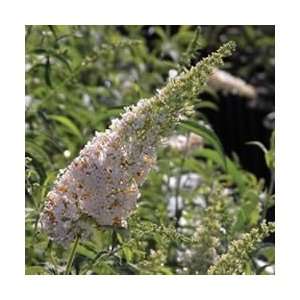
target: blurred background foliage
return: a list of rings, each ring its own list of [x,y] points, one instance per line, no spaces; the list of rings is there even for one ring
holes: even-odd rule
[[[228,40],[236,40],[238,51],[224,64],[224,69],[253,85],[258,93],[256,99],[248,100],[238,96],[215,91],[209,87],[197,99],[195,122],[187,123],[177,129],[179,133],[188,137],[191,131],[203,136],[204,144],[189,152],[171,147],[162,147],[159,152],[157,165],[142,188],[142,193],[137,210],[129,220],[128,229],[111,229],[95,230],[92,240],[80,242],[72,270],[72,274],[207,274],[208,269],[227,251],[230,243],[260,224],[265,219],[274,220],[274,156],[275,144],[273,131],[274,123],[274,26],[35,26],[27,25],[26,30],[26,55],[25,59],[26,79],[25,93],[26,135],[25,169],[26,191],[26,274],[63,274],[71,250],[65,250],[51,242],[40,229],[38,221],[45,197],[59,171],[67,166],[96,131],[102,131],[108,126],[111,119],[120,115],[123,107],[155,93],[173,74],[191,66]],[[274,235],[268,238],[260,240],[244,259],[241,274],[273,274],[275,261],[274,255]],[[203,128],[209,128],[208,134]]]

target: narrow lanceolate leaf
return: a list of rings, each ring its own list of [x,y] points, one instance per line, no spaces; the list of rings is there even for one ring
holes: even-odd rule
[[[40,55],[46,55],[47,59],[47,61],[50,61],[50,57],[54,58],[58,60],[65,65],[70,72],[72,71],[71,65],[70,65],[68,61],[62,54],[58,53],[57,52],[50,49],[49,50],[42,48],[37,48],[31,51],[34,53]]]
[[[44,210],[41,217],[42,227],[52,239],[64,246],[68,246],[78,235],[89,237],[91,224],[99,226],[126,226],[126,219],[134,209],[140,194],[139,188],[146,179],[149,172],[155,163],[156,149],[162,138],[169,134],[186,111],[185,99],[194,99],[204,88],[205,84],[214,68],[220,66],[223,62],[223,58],[231,54],[234,47],[234,43],[227,43],[216,52],[201,61],[195,66],[172,80],[152,98],[139,100],[136,105],[125,108],[125,112],[118,119],[114,119],[109,128],[105,132],[97,133],[86,145],[79,154],[57,179],[52,190],[48,193]],[[221,146],[213,133],[202,129],[201,133],[221,152]],[[74,127],[57,115],[54,119],[67,126],[74,132],[78,133]]]
[[[50,57],[48,56],[46,57],[45,70],[45,81],[48,86],[52,88],[51,74],[51,70]]]
[[[248,145],[254,145],[260,148],[264,153],[265,155],[268,151],[264,145],[260,142],[256,141],[252,141],[250,142],[245,143]]]
[[[60,61],[67,67],[70,72],[72,72],[72,69],[67,59],[62,55],[53,51],[49,50],[48,53],[50,55]]]
[[[193,107],[200,109],[207,108],[212,110],[217,111],[219,110],[218,106],[214,103],[210,101],[202,101],[193,105],[195,106]]]
[[[274,169],[274,150],[272,148],[272,139],[273,135],[272,134],[271,141],[271,149],[268,151],[266,147],[260,142],[256,141],[247,142],[246,144],[248,145],[252,145],[256,146],[262,150],[264,154],[265,160],[267,165],[270,169]]]
[[[50,115],[49,118],[63,125],[68,131],[76,136],[81,139],[82,137],[81,133],[77,126],[68,118],[64,116],[60,115]]]

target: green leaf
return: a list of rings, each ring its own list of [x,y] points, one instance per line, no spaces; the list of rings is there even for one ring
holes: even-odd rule
[[[266,155],[265,159],[267,164],[270,169],[275,170],[275,131],[273,131],[271,136],[270,143],[270,149]]]
[[[76,250],[77,252],[77,254],[79,254],[88,258],[92,260],[93,260],[95,256],[95,252],[90,249],[88,249],[84,244],[82,245],[78,245]]]
[[[76,125],[68,118],[66,116],[58,115],[49,115],[49,118],[65,126],[65,127],[68,131],[76,136],[80,139],[82,139],[82,136],[80,131]]]
[[[33,158],[34,158],[41,163],[44,163],[49,161],[50,160],[48,155],[41,146],[32,141],[31,139],[27,138],[25,144],[26,153],[27,153]]]
[[[242,208],[247,218],[247,224],[251,225],[255,225],[258,221],[260,216],[259,206],[258,205],[259,200],[259,195],[255,192],[252,190],[247,190],[247,191],[244,196],[245,197],[242,202],[241,204],[241,208]]]
[[[67,67],[70,72],[72,71],[72,69],[68,61],[64,56],[59,53],[58,53],[51,49],[47,49],[49,50],[42,48],[37,48],[32,51],[32,52],[39,55],[43,54],[47,55],[47,61],[49,64],[50,66],[50,57],[56,58],[56,59],[60,61]],[[46,64],[47,66],[47,63]]]
[[[50,51],[49,49],[48,54],[62,62],[68,69],[71,73],[72,71],[72,69],[69,63],[66,58],[62,56],[62,55],[55,52],[51,50]]]
[[[47,275],[48,273],[40,266],[32,266],[30,267],[26,267],[25,271],[25,275]]]
[[[226,163],[227,169],[226,167],[227,172],[231,177],[233,181],[237,184],[240,193],[243,193],[245,189],[245,181],[244,176],[242,172],[236,165],[232,160],[227,157],[226,158]],[[223,161],[218,152],[216,151],[211,149],[203,148],[204,149],[199,149],[193,152],[193,154],[198,155],[200,156],[211,160],[218,164],[219,166],[223,167]]]
[[[109,261],[100,261],[98,264],[93,266],[92,269],[96,274],[103,275],[112,275],[116,274],[116,270],[113,267],[112,263]]]
[[[129,247],[124,246],[122,249],[123,254],[127,262],[131,262],[133,257],[133,254]]]
[[[239,232],[243,230],[246,222],[247,220],[247,218],[243,209],[241,208],[240,207],[237,213],[237,217],[236,220],[232,229],[235,232]]]
[[[56,40],[57,38],[57,36],[55,26],[51,25],[48,25],[48,27],[54,36]]]
[[[268,261],[270,263],[274,263],[275,261],[275,249],[273,244],[263,244],[261,248],[257,251],[256,255],[260,256],[261,255],[265,257]]]
[[[167,267],[161,267],[159,270],[161,274],[166,275],[173,275],[172,270]]]
[[[186,121],[182,121],[180,125],[182,128],[195,133],[199,135],[204,138],[207,142],[213,146],[218,153],[222,160],[224,169],[226,170],[227,169],[226,160],[223,147],[218,137],[213,131],[213,130],[209,129],[205,126],[199,124],[195,121],[191,120],[184,120]]]
[[[260,142],[256,141],[252,141],[250,142],[245,143],[248,145],[254,145],[260,148],[264,153],[265,155],[268,151],[264,145]]]
[[[44,75],[46,84],[51,88],[52,88],[51,73],[51,69],[50,58],[47,54],[45,67],[45,71]]]
[[[50,185],[50,183],[53,183],[56,177],[56,173],[49,171],[47,174],[47,176],[44,181],[41,189],[40,198],[40,202],[42,202],[45,197]]]
[[[247,190],[247,192],[245,193],[241,199],[240,206],[238,209],[237,219],[233,227],[233,230],[238,232],[243,231],[250,228],[255,225],[256,225],[259,220],[260,216],[260,213],[258,203],[258,194],[254,192],[252,191],[254,190]]]
[[[37,49],[33,49],[32,52],[32,53],[39,54],[46,54],[47,52],[47,50],[42,48],[35,48]]]
[[[206,108],[213,109],[211,110],[217,111],[219,110],[218,106],[214,103],[210,101],[202,101],[193,105],[195,106],[193,107],[201,109]]]
[[[26,27],[25,42],[26,44],[31,33],[33,25],[28,25],[24,26]]]
[[[269,151],[267,149],[262,143],[257,141],[252,141],[245,144],[251,145],[254,145],[260,148],[264,153],[265,157],[265,161],[268,167],[268,168],[273,169],[275,168],[275,136],[273,131],[270,142],[271,147]]]

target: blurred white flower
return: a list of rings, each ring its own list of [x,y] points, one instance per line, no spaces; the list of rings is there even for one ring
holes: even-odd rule
[[[253,99],[256,98],[256,91],[254,87],[246,83],[246,82],[239,78],[232,75],[225,71],[217,69],[215,69],[208,82],[209,85],[213,88],[217,90],[220,90],[226,93],[238,94],[247,98]]]
[[[33,99],[30,95],[26,95],[25,98],[25,108],[28,108],[32,102],[33,100]]]
[[[69,158],[71,156],[71,152],[69,150],[65,150],[64,153],[63,153],[65,158]]]
[[[91,103],[92,104],[90,95],[85,93],[84,95],[83,93],[82,100],[83,104],[87,107],[91,107]]]
[[[189,136],[183,135],[174,135],[165,141],[165,144],[171,148],[180,152],[184,152],[187,151],[189,152],[201,147],[203,147],[204,143],[203,138],[197,134],[191,133],[190,132]]]
[[[174,79],[178,74],[177,70],[173,69],[170,69],[168,73],[169,77],[169,79]]]

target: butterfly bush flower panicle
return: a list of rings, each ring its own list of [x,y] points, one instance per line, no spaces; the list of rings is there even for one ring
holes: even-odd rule
[[[275,225],[271,222],[267,223],[264,221],[256,228],[254,228],[248,233],[243,234],[240,239],[232,241],[227,252],[221,256],[219,258],[216,263],[209,268],[208,273],[210,275],[235,275],[244,274],[245,266],[249,260],[249,256],[253,250],[255,250],[257,244],[259,243],[266,237],[275,230]]]
[[[149,172],[155,163],[156,148],[162,138],[169,134],[186,110],[188,100],[195,98],[203,89],[205,84],[214,68],[222,65],[222,59],[231,54],[235,44],[229,42],[223,46],[216,52],[201,61],[194,67],[175,78],[170,80],[167,85],[151,98],[141,100],[135,105],[125,108],[125,112],[117,119],[113,120],[109,128],[104,133],[97,133],[86,145],[66,169],[62,175],[58,176],[53,188],[48,194],[43,212],[40,219],[42,227],[53,240],[66,247],[77,235],[89,237],[90,223],[100,226],[125,226],[127,218],[136,206],[136,202],[140,195],[139,188],[145,180]]]

